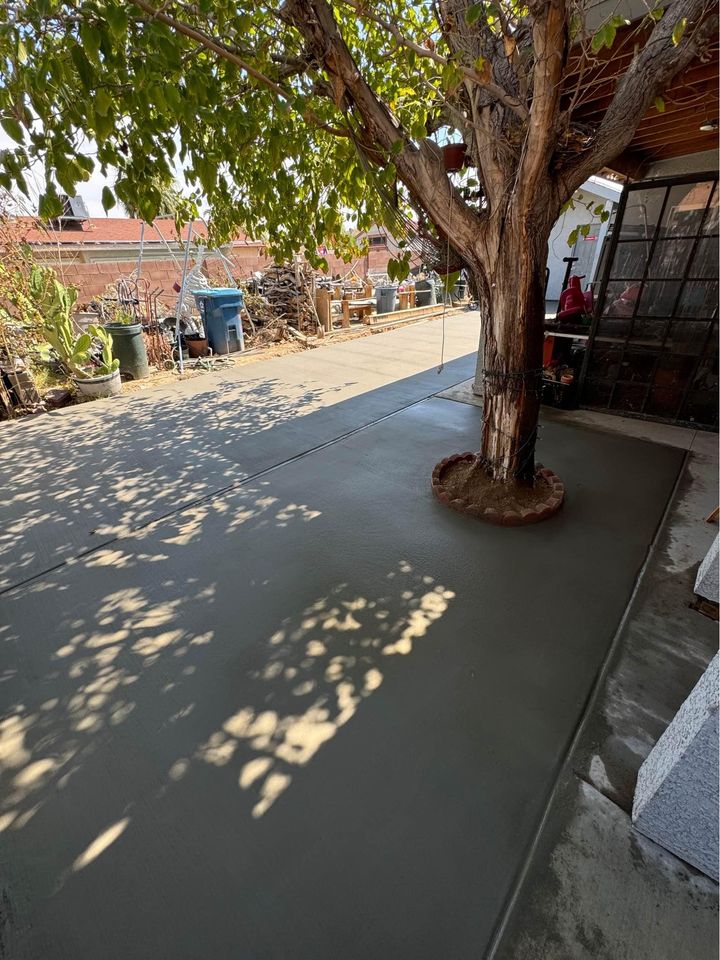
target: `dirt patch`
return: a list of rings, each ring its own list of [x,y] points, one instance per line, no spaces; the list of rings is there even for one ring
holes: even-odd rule
[[[452,455],[437,464],[432,474],[432,490],[438,500],[458,512],[504,526],[516,526],[539,522],[552,516],[563,505],[565,494],[564,485],[550,469],[539,467],[532,485],[515,482],[500,483],[492,481],[474,453]]]
[[[533,508],[543,501],[552,493],[545,477],[537,476],[531,485],[512,481],[505,483],[493,482],[478,460],[459,460],[448,465],[441,476],[444,490],[453,498],[460,498],[469,502],[502,510],[527,507]]]

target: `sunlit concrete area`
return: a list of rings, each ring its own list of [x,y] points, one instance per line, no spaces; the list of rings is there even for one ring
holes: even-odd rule
[[[564,509],[548,523],[509,530],[457,516],[433,499],[428,478],[440,457],[479,446],[481,409],[436,394],[472,376],[478,317],[468,313],[448,328],[446,366],[437,373],[438,324],[239,369],[228,382],[186,386],[113,404],[99,404],[11,428],[29,461],[5,507],[5,578],[0,655],[2,701],[0,818],[5,911],[0,955],[17,960],[237,957],[259,960],[430,960],[483,957],[496,946],[543,819],[671,497],[685,469],[686,450],[554,416],[544,421],[538,457],[562,477],[568,494]]]

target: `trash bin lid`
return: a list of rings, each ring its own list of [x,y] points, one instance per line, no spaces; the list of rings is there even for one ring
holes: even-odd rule
[[[193,295],[197,298],[210,298],[236,296],[242,297],[243,293],[242,291],[236,288],[210,288],[208,289],[200,289],[193,291]]]

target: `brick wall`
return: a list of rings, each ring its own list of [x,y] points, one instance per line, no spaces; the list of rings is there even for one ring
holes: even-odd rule
[[[78,304],[82,305],[104,294],[108,285],[115,284],[119,277],[131,275],[137,263],[133,260],[86,263],[77,261],[63,265],[63,281],[78,288]],[[181,281],[181,270],[171,259],[159,260],[144,260],[142,266],[142,277],[148,281],[151,290],[159,289],[163,291],[160,296],[167,306],[174,305],[176,295],[172,286]],[[371,248],[368,255],[348,264],[337,258],[328,256],[329,274],[345,276],[353,267],[360,277],[364,277],[368,268],[373,272],[383,272],[391,255],[386,248]],[[242,279],[249,277],[252,272],[264,269],[273,262],[256,248],[234,252],[230,258],[233,264],[231,271],[234,277]],[[216,257],[206,260],[206,274],[215,282],[223,283],[227,278],[224,268]]]

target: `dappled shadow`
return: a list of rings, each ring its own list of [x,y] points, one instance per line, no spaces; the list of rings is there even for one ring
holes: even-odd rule
[[[328,349],[329,364],[310,377],[299,363],[292,368],[303,375],[298,380],[277,378],[240,378],[242,373],[230,371],[123,398],[86,404],[60,413],[0,426],[0,483],[6,494],[0,506],[0,591],[22,582],[194,501],[223,490],[393,412],[467,376],[473,364],[472,355],[448,362],[440,376],[434,367],[384,386],[372,387],[372,383],[388,374],[361,368],[363,364],[334,363]]]
[[[227,497],[196,504],[136,534],[97,550],[77,567],[67,567],[12,594],[13,620],[23,628],[1,627],[0,687],[9,706],[0,725],[0,824],[11,859],[18,848],[43,850],[43,868],[36,876],[30,915],[45,896],[55,895],[114,850],[144,835],[156,819],[173,818],[182,807],[186,785],[201,780],[211,808],[228,804],[251,824],[279,802],[322,750],[354,719],[381,687],[391,663],[403,666],[453,600],[452,590],[400,559],[378,576],[383,588],[370,594],[345,581],[332,582],[320,596],[299,586],[298,596],[306,599],[290,614],[284,585],[262,576],[236,591],[232,579],[201,563],[195,570],[188,549],[200,536],[217,539],[218,558],[232,559],[225,538],[241,553],[248,540],[256,545],[268,537],[279,562],[286,539],[312,537],[312,524],[323,515],[309,503],[279,500],[266,482],[254,482]],[[250,625],[236,644],[233,633],[244,616]],[[244,555],[239,574],[247,578],[253,560]],[[253,611],[243,611],[242,604],[254,591]]]
[[[289,386],[278,379],[213,380],[199,393],[196,380],[174,385],[172,389],[84,407],[3,427],[0,455],[0,482],[5,492],[0,513],[0,589],[20,582],[191,501],[227,487],[266,465],[264,443],[260,462],[242,441],[276,428],[331,402],[343,385],[325,386],[301,383]]]

